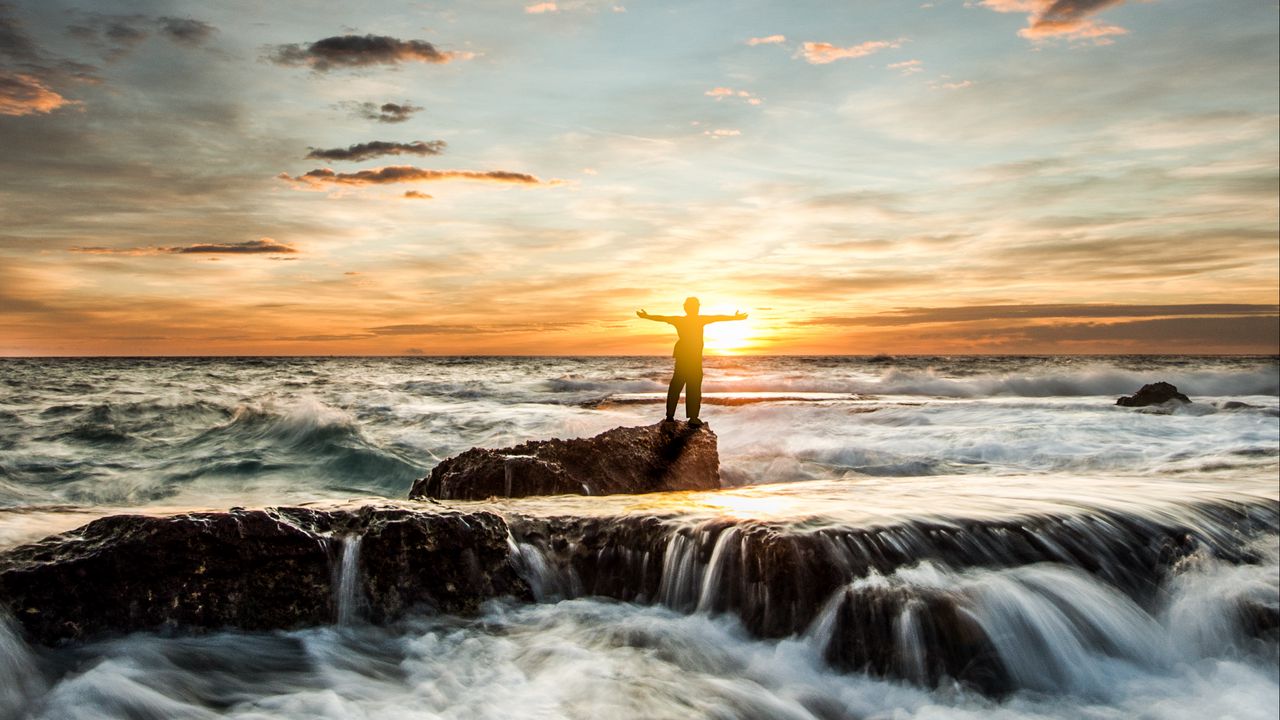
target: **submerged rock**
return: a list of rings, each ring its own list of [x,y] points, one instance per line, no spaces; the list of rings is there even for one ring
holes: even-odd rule
[[[1241,401],[1236,401],[1227,401],[1221,404],[1220,408],[1224,410],[1257,409],[1263,409],[1263,406],[1255,405]]]
[[[1176,386],[1166,382],[1157,382],[1150,384],[1143,385],[1138,392],[1131,396],[1124,396],[1117,399],[1116,405],[1131,407],[1141,407],[1161,404],[1174,400],[1184,403],[1191,403],[1190,398],[1177,390]]]
[[[364,507],[356,511],[319,511],[297,508],[201,513],[164,517],[125,515],[103,518],[81,528],[0,554],[0,599],[31,639],[46,644],[89,637],[101,633],[156,629],[190,630],[229,627],[252,630],[285,629],[329,623],[340,615],[338,589],[346,538],[359,538],[359,554],[349,558],[351,602],[373,621],[391,620],[413,606],[426,605],[445,612],[473,612],[485,599],[505,595],[529,598],[529,588],[510,567],[505,521],[491,513],[418,512],[393,508]]]
[[[694,427],[679,421],[646,426],[616,428],[586,439],[530,441],[504,450],[474,448],[438,464],[428,476],[417,481],[411,490],[409,498],[474,499],[563,494],[595,495],[644,493],[681,490],[707,490],[720,488],[717,438],[708,426]]]

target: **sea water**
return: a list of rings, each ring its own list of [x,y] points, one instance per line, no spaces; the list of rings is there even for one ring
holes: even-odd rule
[[[519,552],[542,603],[492,602],[476,617],[418,614],[381,628],[362,623],[351,590],[359,540],[338,539],[335,591],[351,610],[341,625],[291,632],[165,637],[143,633],[55,649],[28,646],[8,619],[0,618],[0,717],[489,718],[1200,717],[1277,717],[1277,644],[1243,634],[1232,605],[1242,597],[1264,608],[1280,605],[1275,534],[1251,538],[1253,563],[1232,564],[1202,553],[1186,564],[1154,604],[1139,604],[1109,583],[1053,563],[1000,569],[922,562],[889,575],[863,577],[841,592],[856,596],[868,583],[949,593],[965,602],[1025,689],[991,698],[963,686],[911,682],[919,620],[908,611],[894,621],[903,681],[832,669],[822,654],[832,620],[820,614],[804,633],[760,640],[708,600],[720,563],[686,567],[673,535],[668,602],[633,604],[560,593],[529,547]],[[497,503],[499,510],[579,514],[657,508],[696,527],[719,516],[857,528],[935,516],[1002,517],[1104,508],[1182,516],[1204,501],[1276,503],[1280,439],[1280,367],[1274,357],[1086,357],[723,357],[708,358],[703,416],[718,435],[725,492],[637,499],[545,498]],[[104,514],[397,498],[441,459],[475,446],[497,447],[545,437],[577,437],[660,419],[670,359],[652,358],[415,358],[0,359],[0,549],[68,530]],[[1157,379],[1174,383],[1195,402],[1172,408],[1120,408],[1114,399]],[[731,556],[733,536],[726,531],[716,549]]]

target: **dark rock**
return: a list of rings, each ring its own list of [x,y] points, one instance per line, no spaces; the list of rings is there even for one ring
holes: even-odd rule
[[[1225,410],[1250,409],[1260,409],[1263,407],[1239,401],[1228,401],[1219,406]]]
[[[252,630],[286,629],[332,622],[337,613],[336,576],[344,536],[361,535],[357,596],[372,621],[388,620],[419,604],[447,612],[470,612],[488,598],[505,595],[529,598],[529,588],[510,568],[506,524],[492,513],[433,513],[367,506],[357,511],[318,511],[299,508],[188,514],[169,517],[129,515],[105,517],[74,531],[0,554],[0,600],[33,640],[47,644],[105,633],[153,629],[191,630],[230,627]]]
[[[474,499],[563,494],[595,495],[643,493],[682,490],[707,490],[720,488],[716,436],[707,426],[692,427],[685,423],[673,422],[648,426],[613,429],[587,439],[531,441],[509,448],[495,450],[474,448],[442,462],[412,487],[409,498]]]
[[[1138,392],[1131,396],[1124,396],[1117,399],[1116,405],[1131,407],[1141,407],[1161,404],[1174,400],[1184,403],[1192,403],[1188,396],[1179,392],[1175,386],[1166,382],[1158,382],[1144,385]]]
[[[988,694],[1001,695],[1018,688],[991,640],[964,605],[964,598],[957,593],[929,587],[868,585],[846,587],[834,601],[831,634],[824,651],[824,658],[836,668],[910,680],[926,686],[936,686],[949,678]],[[903,627],[908,621],[912,626],[910,633]]]

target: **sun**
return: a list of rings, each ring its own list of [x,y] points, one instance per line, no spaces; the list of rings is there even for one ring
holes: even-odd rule
[[[750,318],[741,321],[719,322],[707,325],[704,331],[704,339],[705,349],[717,354],[736,354],[744,352],[753,346],[755,331]]]

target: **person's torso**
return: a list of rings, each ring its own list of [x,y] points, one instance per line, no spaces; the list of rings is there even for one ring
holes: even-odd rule
[[[673,352],[673,358],[689,360],[701,359],[704,342],[704,334],[705,320],[700,316],[682,316],[675,319],[671,324],[677,329],[678,339]]]

